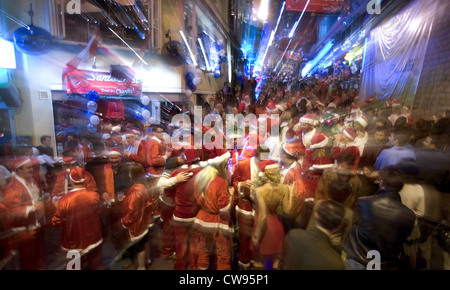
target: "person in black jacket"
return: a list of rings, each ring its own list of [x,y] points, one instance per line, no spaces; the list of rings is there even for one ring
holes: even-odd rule
[[[301,229],[293,229],[289,231],[285,237],[279,264],[279,269],[286,270],[345,270],[344,263],[341,254],[340,249],[332,245],[330,237],[339,232],[345,227],[345,209],[342,204],[333,200],[319,200],[315,214],[315,225],[311,228],[307,230]]]
[[[346,255],[346,269],[356,270],[357,269],[398,269],[403,251],[403,244],[412,231],[416,218],[414,212],[402,204],[399,192],[402,188],[404,184],[401,171],[396,164],[384,168],[379,172],[380,182],[379,191],[377,195],[362,197],[358,199],[357,209],[355,213],[356,217],[355,223],[346,238],[343,249]]]

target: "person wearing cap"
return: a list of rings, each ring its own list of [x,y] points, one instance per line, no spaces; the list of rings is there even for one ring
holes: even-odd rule
[[[194,180],[195,185],[195,191],[194,196],[199,209],[193,222],[192,228],[194,231],[191,241],[194,240],[194,246],[193,250],[197,255],[194,265],[194,270],[205,270],[211,268],[219,270],[231,270],[232,235],[231,218],[230,214],[231,204],[234,195],[234,191],[233,187],[228,187],[227,174],[227,164],[231,154],[228,152],[216,158],[212,163],[197,174]],[[216,256],[215,265],[210,265],[210,258],[214,255]]]
[[[347,153],[353,154],[355,157],[355,162],[353,165],[353,170],[356,172],[359,167],[360,158],[360,154],[358,144],[355,143],[355,139],[357,135],[355,130],[351,128],[347,128],[343,130],[342,134],[336,134],[333,146],[331,150],[333,160],[336,160],[340,154]]]
[[[124,151],[124,157],[127,162],[127,160],[138,163],[145,167],[146,165],[146,150],[145,143],[138,139],[138,135],[136,131],[132,130],[130,130],[126,132],[126,141],[128,145]]]
[[[194,195],[195,187],[195,176],[203,169],[197,164],[201,161],[198,149],[186,149],[183,154],[187,164],[183,165],[171,172],[167,180],[173,183],[165,189],[163,194],[168,197],[173,199],[173,208],[171,220],[174,234],[176,259],[174,270],[187,270],[189,265],[192,269],[196,268],[196,262],[194,258],[196,254],[191,251],[195,248],[195,240],[191,239],[191,227],[198,211],[198,207],[196,203]],[[189,249],[188,245],[193,245]]]
[[[41,226],[45,216],[44,203],[41,199],[41,190],[39,186],[33,178],[33,165],[31,159],[27,157],[18,157],[12,162],[13,176],[4,191],[4,204],[7,209],[7,213],[9,217],[9,224],[10,228],[19,233],[13,240],[17,247],[19,253],[21,270],[45,270],[45,256],[44,231]]]
[[[255,248],[257,260],[262,260],[264,265],[264,269],[269,270],[277,267],[278,261],[278,256],[281,250],[285,233],[285,229],[280,216],[282,214],[280,208],[284,211],[291,196],[289,187],[281,182],[280,168],[277,163],[272,160],[261,160],[258,165],[260,173],[258,175],[259,180],[256,181],[255,200],[255,227],[252,236],[252,244]],[[288,212],[291,210],[285,210]]]
[[[121,204],[126,192],[132,184],[129,173],[129,165],[123,162],[123,158],[122,151],[117,148],[111,148],[109,151],[109,162],[103,166],[104,175],[100,180],[96,180],[103,206],[102,219],[104,234],[105,236],[111,233],[111,238],[116,247],[120,249],[124,241],[116,237],[120,234],[121,224],[120,226],[121,208]]]
[[[301,142],[303,145],[305,149],[304,150],[308,149],[311,145],[311,140],[318,130],[315,127],[319,124],[318,120],[316,116],[312,114],[306,114],[301,117],[300,116],[299,122],[301,131],[301,135],[299,137],[301,138]],[[302,156],[305,153],[303,152]]]
[[[84,260],[88,261],[88,270],[103,270],[102,251],[102,245],[103,241],[102,232],[102,228],[100,220],[100,196],[95,192],[85,188],[84,184],[86,180],[86,177],[84,168],[76,167],[71,169],[69,176],[70,184],[72,189],[58,201],[57,208],[52,220],[53,226],[62,226],[61,237],[61,245],[64,250],[69,251],[73,250],[78,252],[81,256],[80,265]]]
[[[362,156],[364,149],[365,145],[367,144],[369,135],[366,129],[368,125],[368,118],[363,115],[358,117],[354,120],[354,121],[353,125],[356,132],[355,142],[358,146],[359,151],[361,156]]]
[[[72,152],[73,156],[76,160],[79,166],[84,167],[85,163],[92,159],[93,158],[93,154],[91,149],[86,145],[76,139],[71,139],[73,140],[68,141],[63,151],[67,151]]]
[[[56,178],[55,184],[51,193],[53,203],[57,203],[59,199],[70,191],[69,184],[70,186],[70,180],[69,176],[71,169],[77,167],[76,161],[72,156],[63,157],[63,171],[58,174]],[[85,174],[85,179],[84,186],[91,191],[96,192],[97,188],[96,182],[94,178],[90,173],[86,171]]]
[[[268,159],[269,148],[263,145],[257,147],[255,154],[251,158],[245,159],[240,162],[235,166],[231,181],[235,190],[236,195],[233,202],[234,208],[236,212],[237,222],[239,225],[239,267],[246,269],[251,266],[251,262],[254,258],[254,251],[249,247],[251,244],[251,234],[254,223],[254,210],[253,206],[254,188],[254,182],[257,180],[259,171],[258,165],[261,160]]]
[[[315,198],[315,195],[318,182],[323,173],[325,169],[333,167],[333,162],[329,154],[327,147],[329,143],[329,139],[325,135],[318,133],[316,133],[311,140],[311,144],[310,148],[306,151],[305,156],[305,160],[303,163],[302,173],[306,191],[306,198]]]

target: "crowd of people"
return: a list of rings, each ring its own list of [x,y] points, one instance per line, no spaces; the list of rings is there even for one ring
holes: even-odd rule
[[[371,98],[360,102],[357,89],[344,90],[337,86],[328,94],[329,83],[304,83],[288,87],[286,83],[266,82],[259,93],[255,94],[256,82],[252,81],[235,94],[221,91],[203,107],[205,113],[226,118],[226,114],[252,115],[241,133],[235,130],[215,130],[217,125],[192,127],[192,137],[197,131],[212,136],[213,147],[204,142],[200,149],[189,143],[181,148],[174,148],[169,142],[178,129],[173,123],[153,124],[149,127],[129,126],[110,128],[95,138],[88,139],[76,133],[66,135],[63,155],[54,159],[49,135],[41,138],[42,145],[35,149],[28,147],[13,148],[12,155],[2,160],[0,218],[2,236],[0,240],[1,268],[8,269],[12,255],[20,256],[20,269],[46,269],[43,232],[50,227],[61,227],[61,247],[66,251],[77,251],[82,257],[81,264],[89,269],[105,269],[102,259],[102,244],[107,238],[112,241],[117,251],[117,259],[131,259],[138,270],[147,269],[152,262],[150,244],[152,226],[160,226],[162,230],[161,252],[164,259],[175,259],[174,269],[232,269],[236,263],[238,269],[369,269],[443,269],[448,267],[449,252],[437,231],[450,217],[444,201],[450,191],[450,115],[428,120],[412,114],[411,109],[395,100],[383,101]],[[226,149],[225,140],[244,145],[231,149]],[[439,264],[432,259],[437,255],[444,261]],[[379,260],[369,258],[376,251]]]

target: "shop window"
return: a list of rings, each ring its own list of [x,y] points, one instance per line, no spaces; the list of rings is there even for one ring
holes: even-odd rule
[[[125,0],[112,1],[92,0],[81,0],[81,13],[68,13],[67,6],[70,0],[54,0],[56,9],[54,14],[56,15],[54,23],[53,34],[58,36],[61,40],[75,42],[86,43],[98,25],[100,26],[101,43],[105,45],[120,47],[127,47],[119,37],[123,39],[129,46],[135,49],[139,49],[145,44],[145,39],[149,34],[148,48],[157,51],[160,47],[160,39],[159,35],[161,10],[160,0],[125,1]],[[131,3],[135,5],[126,5]]]

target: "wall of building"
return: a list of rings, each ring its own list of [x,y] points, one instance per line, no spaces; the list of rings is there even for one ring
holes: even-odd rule
[[[444,110],[450,108],[450,34],[448,30],[450,26],[450,18],[448,15],[450,12],[450,1],[446,0],[438,0],[438,6],[435,20],[431,34],[418,86],[413,107],[414,114],[420,118],[424,118],[428,119],[435,115],[440,118]]]

